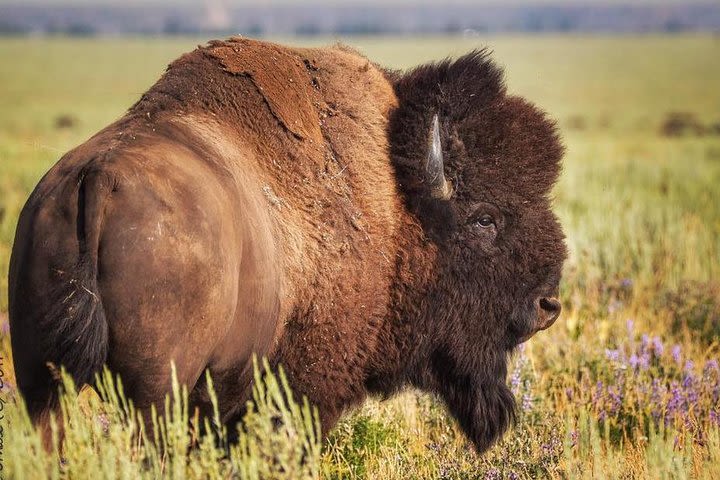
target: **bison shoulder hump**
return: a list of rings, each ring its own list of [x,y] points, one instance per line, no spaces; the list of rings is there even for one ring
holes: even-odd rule
[[[300,58],[288,49],[275,44],[244,39],[233,39],[225,42],[216,42],[208,47],[208,53],[219,61],[226,72],[236,75],[244,75],[250,78],[264,99],[272,114],[282,126],[298,138],[320,142],[322,138],[317,111],[314,106],[315,101],[312,79],[308,74]]]

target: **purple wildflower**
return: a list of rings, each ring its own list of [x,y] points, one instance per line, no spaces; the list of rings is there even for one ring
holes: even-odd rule
[[[649,334],[642,334],[641,339],[640,352],[643,353],[647,350],[650,344]]]
[[[497,468],[493,467],[486,471],[485,480],[500,480],[501,476],[500,477],[500,472]]]
[[[681,349],[680,345],[677,345],[677,344],[672,347],[671,354],[674,361],[679,365],[681,362]]]
[[[517,397],[522,396],[522,411],[529,411],[532,407],[532,397],[530,392],[531,388],[531,379],[527,378],[523,379],[523,372],[528,368],[528,360],[524,352],[524,346],[521,346],[518,358],[510,377],[510,385],[512,393]]]
[[[695,381],[695,376],[691,373],[686,373],[683,377],[682,385],[684,389],[686,389],[690,388],[694,385]]]
[[[543,456],[550,457],[557,455],[561,451],[562,445],[560,437],[556,435],[556,432],[553,432],[553,435],[548,442],[541,445],[541,449],[543,454]]]
[[[521,381],[521,374],[520,369],[516,366],[513,370],[510,380],[511,390],[514,395],[518,395],[520,391]]]
[[[664,346],[662,341],[660,337],[658,336],[657,336],[653,338],[653,351],[656,357],[658,357],[658,358],[662,356],[664,350]]]
[[[603,390],[603,382],[599,380],[598,380],[596,384],[596,388],[595,391],[592,396],[593,398],[593,402],[597,402],[602,396]]]
[[[706,362],[703,369],[703,373],[704,377],[709,377],[710,374],[714,371],[720,371],[720,368],[718,364],[718,360],[714,359],[713,359],[706,361]]]
[[[614,387],[608,387],[608,396],[610,413],[614,416],[617,415],[622,405],[622,401],[623,395],[620,387],[612,388]]]
[[[660,381],[657,377],[652,380],[651,389],[650,399],[651,405],[651,414],[656,422],[660,419],[663,406],[663,399],[666,390],[664,385]]]
[[[607,359],[613,362],[620,362],[620,350],[618,349],[606,349],[605,351],[605,355]]]
[[[694,375],[689,371],[685,371],[687,372],[684,376],[682,384],[683,388],[685,391],[685,404],[688,409],[692,409],[696,407],[699,397],[699,395],[696,389],[696,380]]]
[[[684,412],[684,398],[682,394],[682,391],[678,382],[674,381],[671,384],[671,397],[668,401],[667,406],[667,410],[668,420],[675,418]]]
[[[630,365],[633,370],[636,370],[638,366],[640,361],[638,357],[634,352],[630,357],[629,362]]]
[[[684,371],[689,374],[691,374],[694,369],[694,362],[690,360],[687,360],[684,367]]]
[[[527,392],[523,395],[522,402],[522,410],[526,412],[532,409],[533,401],[533,399],[531,395]]]

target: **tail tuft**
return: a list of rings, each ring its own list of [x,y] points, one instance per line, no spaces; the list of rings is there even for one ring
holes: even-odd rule
[[[77,267],[59,274],[60,279],[53,284],[52,291],[48,292],[48,297],[55,300],[41,321],[44,334],[42,341],[47,360],[56,367],[62,365],[72,377],[77,386],[93,383],[95,373],[101,369],[107,358],[108,352],[108,326],[100,299],[95,270],[92,260],[80,262]]]

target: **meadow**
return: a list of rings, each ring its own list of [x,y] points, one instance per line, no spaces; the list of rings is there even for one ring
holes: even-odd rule
[[[3,387],[0,391],[0,473],[7,478],[333,478],[460,478],[464,479],[585,478],[720,478],[720,92],[720,37],[691,35],[598,37],[562,36],[454,38],[353,38],[345,40],[381,64],[399,69],[488,45],[505,68],[509,90],[535,101],[557,119],[567,148],[563,172],[554,192],[555,207],[566,232],[570,254],[561,286],[562,316],[552,328],[533,337],[513,358],[509,383],[519,403],[518,423],[485,456],[477,456],[436,399],[410,390],[388,401],[370,400],[361,409],[348,413],[323,445],[319,443],[311,407],[285,404],[278,381],[257,382],[256,407],[245,422],[243,440],[226,454],[222,431],[209,424],[212,435],[197,439],[198,421],[190,423],[181,385],[176,388],[158,438],[136,435],[135,414],[108,376],[98,394],[64,397],[66,444],[61,457],[44,452],[22,409],[22,400],[14,388],[7,322],[7,272],[15,225],[23,203],[41,176],[61,155],[119,116],[159,77],[167,63],[203,40],[186,38],[75,39],[61,38],[0,38],[0,352]],[[283,39],[294,44],[328,43],[334,40]],[[279,429],[271,420],[278,415],[285,420]]]

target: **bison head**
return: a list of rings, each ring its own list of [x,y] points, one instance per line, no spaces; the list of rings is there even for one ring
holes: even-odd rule
[[[421,66],[394,79],[399,104],[390,126],[392,155],[406,204],[423,228],[426,239],[437,251],[432,269],[433,280],[416,301],[423,306],[418,315],[424,333],[410,377],[417,386],[439,393],[479,451],[487,449],[507,427],[514,417],[514,400],[506,384],[507,354],[538,331],[549,327],[561,313],[556,293],[566,252],[562,230],[551,208],[550,191],[558,176],[563,149],[554,124],[545,114],[524,99],[506,94],[501,72],[482,50],[455,60]]]

